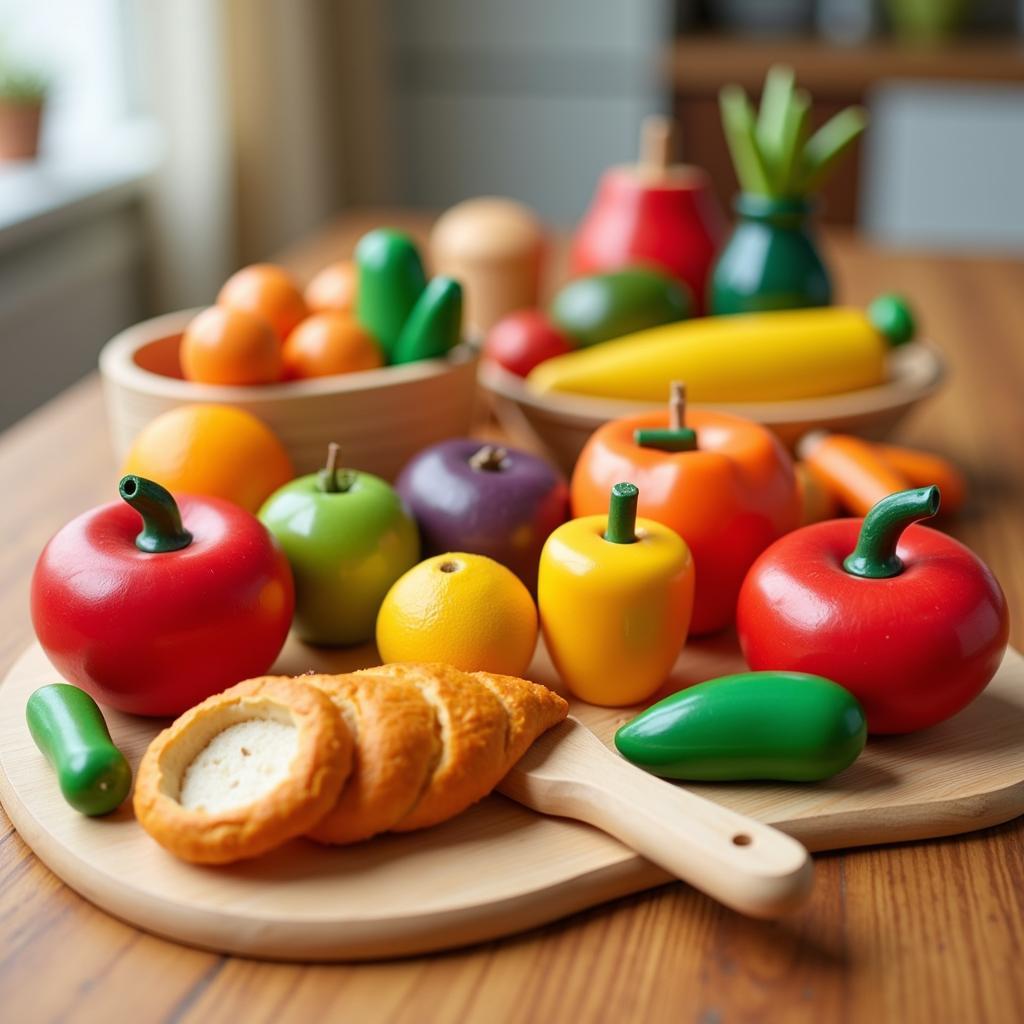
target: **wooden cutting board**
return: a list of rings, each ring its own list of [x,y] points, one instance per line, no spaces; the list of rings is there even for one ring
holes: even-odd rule
[[[668,876],[611,838],[581,823],[539,816],[496,794],[445,825],[417,833],[381,837],[354,847],[330,850],[299,840],[260,860],[225,868],[202,868],[179,862],[159,848],[135,823],[128,803],[106,819],[83,818],[63,803],[52,772],[33,744],[24,721],[25,701],[34,688],[59,679],[38,646],[30,647],[12,668],[0,688],[0,799],[24,840],[59,877],[93,903],[137,927],[182,942],[222,952],[290,960],[344,960],[392,957],[482,941],[537,925],[613,898],[663,883]],[[970,707],[947,723],[915,736],[873,740],[855,765],[831,781],[810,785],[693,785],[693,791],[784,829],[814,851],[955,834],[994,825],[1024,813],[1024,658],[1011,650],[991,685]],[[688,645],[666,691],[743,668],[733,638]],[[309,669],[342,671],[377,663],[372,648],[338,653],[311,650],[292,640],[275,668],[293,674]],[[109,712],[107,718],[114,739],[135,767],[160,723]],[[572,711],[606,742],[632,711],[598,709],[577,702]],[[537,681],[555,684],[551,664],[541,649],[530,673]]]

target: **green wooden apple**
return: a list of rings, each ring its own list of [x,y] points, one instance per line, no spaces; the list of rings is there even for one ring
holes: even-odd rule
[[[395,490],[382,480],[370,474],[336,467],[337,446],[331,445],[326,468],[286,484],[268,498],[258,516],[276,538],[291,565],[297,594],[294,627],[300,639],[312,644],[341,646],[365,643],[373,637],[377,613],[387,591],[398,578],[420,560],[418,529]]]

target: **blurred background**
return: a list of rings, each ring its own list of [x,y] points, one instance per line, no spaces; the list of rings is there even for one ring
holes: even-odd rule
[[[670,113],[678,129],[680,157],[708,168],[723,205],[737,188],[720,127],[716,93],[725,82],[739,81],[755,96],[769,64],[787,62],[814,97],[814,124],[853,102],[866,105],[872,121],[864,141],[829,183],[821,210],[824,222],[895,245],[1017,252],[1024,241],[1024,0],[429,0],[0,0],[0,335],[5,371],[0,378],[0,427],[6,426],[92,369],[101,343],[126,325],[157,312],[209,303],[226,275],[242,264],[270,256],[353,207],[400,205],[439,210],[469,195],[500,194],[523,200],[553,224],[571,226],[582,213],[605,166],[634,158],[640,119],[652,110]]]

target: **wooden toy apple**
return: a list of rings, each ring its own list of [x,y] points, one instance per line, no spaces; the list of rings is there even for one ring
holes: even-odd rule
[[[555,326],[545,312],[535,309],[524,309],[506,315],[491,328],[486,337],[483,350],[483,355],[512,373],[524,377],[536,366],[550,358],[568,353],[573,347],[567,336]]]
[[[419,523],[425,557],[448,551],[462,551],[486,555],[512,569],[531,590],[535,590],[541,549],[550,532],[568,518],[568,487],[562,475],[544,460],[522,451],[490,445],[469,438],[444,441],[424,450],[404,468],[395,486]]]
[[[331,444],[325,468],[318,473],[297,478],[270,495],[258,516],[278,541],[291,566],[295,582],[296,600],[294,627],[300,638],[312,644],[343,646],[367,642],[373,637],[377,612],[390,586],[420,559],[416,525],[393,488],[375,475],[337,467],[338,445]]]

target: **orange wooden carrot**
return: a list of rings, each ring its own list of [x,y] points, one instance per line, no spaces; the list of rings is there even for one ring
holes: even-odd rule
[[[853,436],[815,431],[802,438],[797,447],[797,453],[806,463],[815,476],[834,493],[844,507],[857,516],[864,516],[877,502],[891,493],[909,489],[911,484],[907,477],[884,460],[872,443]]]
[[[947,459],[929,452],[892,445],[875,443],[873,447],[883,461],[906,478],[912,487],[938,485],[941,493],[941,513],[954,515],[962,506],[965,500],[967,487],[966,480],[958,468]]]

